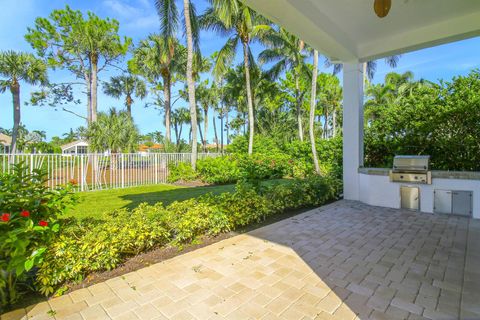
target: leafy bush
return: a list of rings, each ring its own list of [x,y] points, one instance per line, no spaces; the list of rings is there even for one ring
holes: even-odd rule
[[[21,295],[21,287],[29,280],[28,272],[41,263],[51,239],[60,230],[60,225],[57,219],[69,207],[75,202],[75,198],[72,194],[70,187],[49,190],[46,184],[46,176],[43,171],[35,169],[31,171],[28,167],[21,163],[14,166],[13,172],[0,175],[0,210],[1,214],[0,227],[0,306],[5,306],[14,303]]]
[[[66,289],[68,282],[78,282],[91,272],[113,269],[128,257],[153,248],[170,244],[179,246],[193,242],[202,235],[215,235],[263,220],[270,215],[280,213],[286,210],[320,205],[336,197],[338,189],[338,184],[335,179],[314,176],[303,180],[293,180],[281,183],[272,183],[256,188],[247,182],[238,183],[235,192],[216,195],[210,194],[194,199],[173,203],[165,208],[161,203],[151,206],[144,204],[130,212],[126,210],[117,211],[104,221],[84,221],[71,223],[49,248],[40,266],[37,276],[37,282],[41,292],[48,295],[54,293],[60,294]]]
[[[202,181],[212,184],[222,184],[233,183],[239,180],[240,176],[240,169],[236,157],[232,156],[225,156],[221,157],[218,157],[202,159],[197,162],[197,171]]]
[[[169,164],[169,171],[168,182],[173,183],[173,182],[182,181],[194,181],[198,179],[198,173],[195,172],[192,168],[190,164],[191,163],[184,162],[180,162],[177,164],[173,163]]]
[[[239,166],[242,178],[249,181],[256,180],[262,180],[282,178],[287,175],[289,166],[289,156],[282,154],[275,154],[271,155],[258,153],[253,153],[255,154],[239,156]]]

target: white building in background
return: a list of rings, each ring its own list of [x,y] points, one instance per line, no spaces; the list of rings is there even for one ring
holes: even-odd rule
[[[10,147],[12,142],[12,138],[2,133],[0,133],[0,152],[5,153],[10,153]]]
[[[62,154],[70,155],[87,154],[89,145],[88,142],[82,140],[78,140],[61,146],[62,152]]]

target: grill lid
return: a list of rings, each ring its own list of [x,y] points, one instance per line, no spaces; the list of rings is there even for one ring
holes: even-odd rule
[[[393,167],[393,172],[427,172],[429,169],[429,162],[430,156],[422,156],[404,155],[394,156]]]

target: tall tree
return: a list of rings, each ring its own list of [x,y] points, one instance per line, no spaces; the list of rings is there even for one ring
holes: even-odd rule
[[[8,88],[12,94],[13,102],[13,120],[12,141],[10,150],[14,154],[17,150],[17,139],[21,120],[20,83],[23,82],[34,85],[39,84],[45,85],[47,82],[47,67],[45,63],[31,54],[11,51],[0,52],[0,75],[3,79],[0,80],[0,92],[5,92]]]
[[[249,144],[248,153],[252,154],[253,150],[254,128],[254,111],[250,72],[251,65],[255,62],[250,49],[251,42],[259,38],[271,29],[267,20],[263,17],[255,12],[238,0],[211,0],[212,6],[202,16],[201,21],[201,25],[208,29],[216,31],[221,34],[228,37],[227,42],[217,55],[214,72],[217,76],[225,73],[227,67],[235,57],[237,45],[241,44],[243,49],[243,60],[245,76],[248,112],[249,134]]]
[[[309,131],[311,147],[315,170],[317,174],[320,174],[320,170],[316,148],[314,127],[315,121],[316,98],[317,96],[316,92],[317,86],[318,62],[318,51],[314,49],[313,58],[313,69],[312,76],[311,99],[310,106],[309,127]]]
[[[158,102],[163,108],[165,116],[165,136],[167,141],[171,142],[171,120],[172,98],[171,90],[177,79],[177,75],[185,73],[186,53],[186,48],[180,44],[178,40],[172,37],[165,38],[163,35],[153,34],[146,39],[141,41],[138,47],[134,51],[133,59],[129,63],[129,67],[132,71],[145,77],[152,87],[163,91],[163,101]]]
[[[143,99],[147,96],[147,92],[145,83],[138,77],[131,74],[124,74],[126,75],[115,76],[111,78],[109,82],[105,83],[104,88],[104,92],[108,95],[118,99],[125,95],[125,104],[127,112],[131,117],[131,109],[133,102],[134,104],[133,96]]]
[[[263,41],[269,47],[260,53],[259,58],[260,62],[265,63],[275,63],[267,73],[268,76],[272,79],[277,79],[286,69],[291,69],[295,83],[295,94],[296,106],[295,104],[298,127],[298,134],[300,141],[303,141],[302,108],[305,92],[300,89],[300,78],[302,74],[308,74],[309,72],[305,62],[306,55],[304,53],[305,46],[304,42],[281,27],[278,31],[273,29],[272,31],[266,34]]]
[[[192,151],[191,164],[193,169],[196,169],[197,155],[197,114],[195,96],[195,82],[193,73],[194,51],[200,54],[199,41],[199,33],[197,17],[195,8],[191,0],[183,0],[184,31],[186,36],[187,48],[186,77],[187,81],[191,120],[192,132]],[[165,39],[172,38],[177,30],[179,25],[179,12],[176,5],[175,0],[156,0],[155,3],[161,26],[160,31],[162,35]]]
[[[122,39],[118,34],[119,24],[117,20],[107,18],[103,19],[88,11],[86,19],[79,10],[73,10],[67,5],[65,9],[54,10],[48,18],[36,18],[34,28],[28,28],[28,32],[25,38],[37,52],[39,56],[44,57],[52,68],[60,68],[69,70],[76,78],[83,80],[87,99],[87,118],[89,123],[97,120],[97,100],[98,74],[107,67],[112,65],[128,52],[132,39],[126,37]],[[52,90],[51,94],[66,94],[61,90]]]

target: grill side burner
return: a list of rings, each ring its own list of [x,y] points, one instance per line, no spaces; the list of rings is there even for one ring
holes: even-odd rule
[[[393,168],[389,174],[391,182],[403,182],[423,184],[431,184],[431,171],[429,171],[429,162],[430,156],[396,156],[394,159]]]

